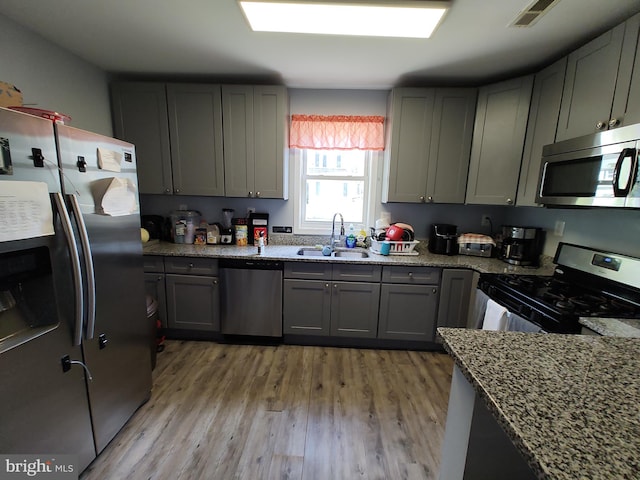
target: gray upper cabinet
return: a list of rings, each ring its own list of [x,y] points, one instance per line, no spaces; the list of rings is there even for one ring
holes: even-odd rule
[[[173,193],[173,185],[169,136],[167,107],[165,85],[160,83],[113,83],[111,89],[114,133],[117,138],[133,143],[136,148],[136,158],[138,173],[138,182],[139,192],[145,194],[168,194]]]
[[[560,141],[635,122],[640,114],[640,107],[628,101],[632,98],[637,98],[640,93],[637,79],[633,80],[635,92],[631,93],[632,75],[638,40],[638,15],[608,31],[570,54],[568,60],[565,86],[560,114],[560,119],[556,139]]]
[[[567,61],[566,57],[535,74],[534,85],[527,128],[517,196],[517,206],[535,206],[536,192],[542,159],[542,149],[544,145],[554,143],[556,135]]]
[[[525,76],[480,88],[474,130],[466,198],[466,203],[477,204],[512,205],[515,201],[533,82],[533,76]]]
[[[387,146],[385,153],[385,175],[383,201],[415,203],[463,203],[464,199],[477,91],[476,89],[443,89],[397,88],[390,93],[388,109]]]
[[[286,88],[282,86],[262,86],[224,85],[222,90],[224,158],[225,174],[225,191],[227,197],[287,198],[288,150],[287,134],[288,100]]]
[[[174,194],[217,196],[224,196],[224,171],[222,141],[222,119],[221,90],[219,85],[193,84],[168,84],[167,89],[167,99],[168,107]]]
[[[114,129],[116,137],[133,143],[136,147],[138,169],[139,191],[144,194],[166,194],[224,196],[224,167],[222,153],[222,126],[220,85],[206,85],[147,83],[130,82],[112,84],[112,100],[114,119]]]

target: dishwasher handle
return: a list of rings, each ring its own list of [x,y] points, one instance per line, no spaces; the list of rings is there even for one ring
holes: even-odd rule
[[[283,271],[283,262],[275,260],[265,260],[243,259],[227,259],[219,259],[219,268],[247,269],[256,270],[276,270]]]

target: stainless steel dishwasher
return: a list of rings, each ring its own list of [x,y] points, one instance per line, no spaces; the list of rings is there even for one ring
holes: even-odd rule
[[[282,337],[282,299],[283,262],[268,260],[238,259],[221,259],[219,265],[219,272],[221,284],[221,330],[223,334]]]

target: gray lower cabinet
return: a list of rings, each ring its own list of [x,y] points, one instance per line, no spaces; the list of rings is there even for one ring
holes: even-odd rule
[[[283,284],[283,334],[330,336],[331,307],[331,283],[326,281],[291,279],[284,279]]]
[[[525,140],[516,205],[521,206],[536,206],[536,193],[542,160],[542,150],[544,146],[555,142],[564,83],[567,61],[566,57],[535,74],[534,86]]]
[[[376,338],[378,325],[378,313],[380,294],[380,283],[348,282],[333,282],[331,297],[331,335],[336,336],[366,338]]]
[[[162,328],[167,328],[166,302],[165,279],[164,273],[149,273],[145,272],[144,274],[145,290],[146,294],[152,296],[158,303],[158,318],[161,322]]]
[[[533,76],[525,76],[480,88],[473,138],[466,197],[466,203],[471,204],[511,205],[515,203],[533,82]]]
[[[436,314],[438,306],[438,287],[426,285],[382,284],[381,289],[378,338],[386,339],[432,341],[434,336]]]
[[[437,323],[437,327],[466,327],[467,323],[472,284],[473,278],[473,271],[466,269],[444,269],[442,273],[441,289],[439,303]]]
[[[382,280],[379,319],[378,337],[384,339],[423,341],[433,341],[438,307],[438,299],[441,269],[429,267],[385,266],[382,272]]]
[[[167,328],[166,292],[165,287],[164,258],[161,256],[143,256],[143,264],[145,288],[145,293],[155,299],[158,303],[158,317],[161,322],[163,328]]]
[[[318,263],[307,263],[285,262],[283,297],[283,334],[334,336],[358,338],[375,338],[377,334],[379,300],[380,296],[380,266]]]
[[[169,329],[200,330],[216,332],[220,330],[220,298],[217,260],[204,258],[173,257],[165,259],[165,276],[167,311],[167,325]]]

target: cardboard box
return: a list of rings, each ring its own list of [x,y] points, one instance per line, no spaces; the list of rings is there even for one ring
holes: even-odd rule
[[[23,105],[23,98],[22,94],[19,89],[12,85],[5,82],[0,82],[0,107],[21,106]]]

